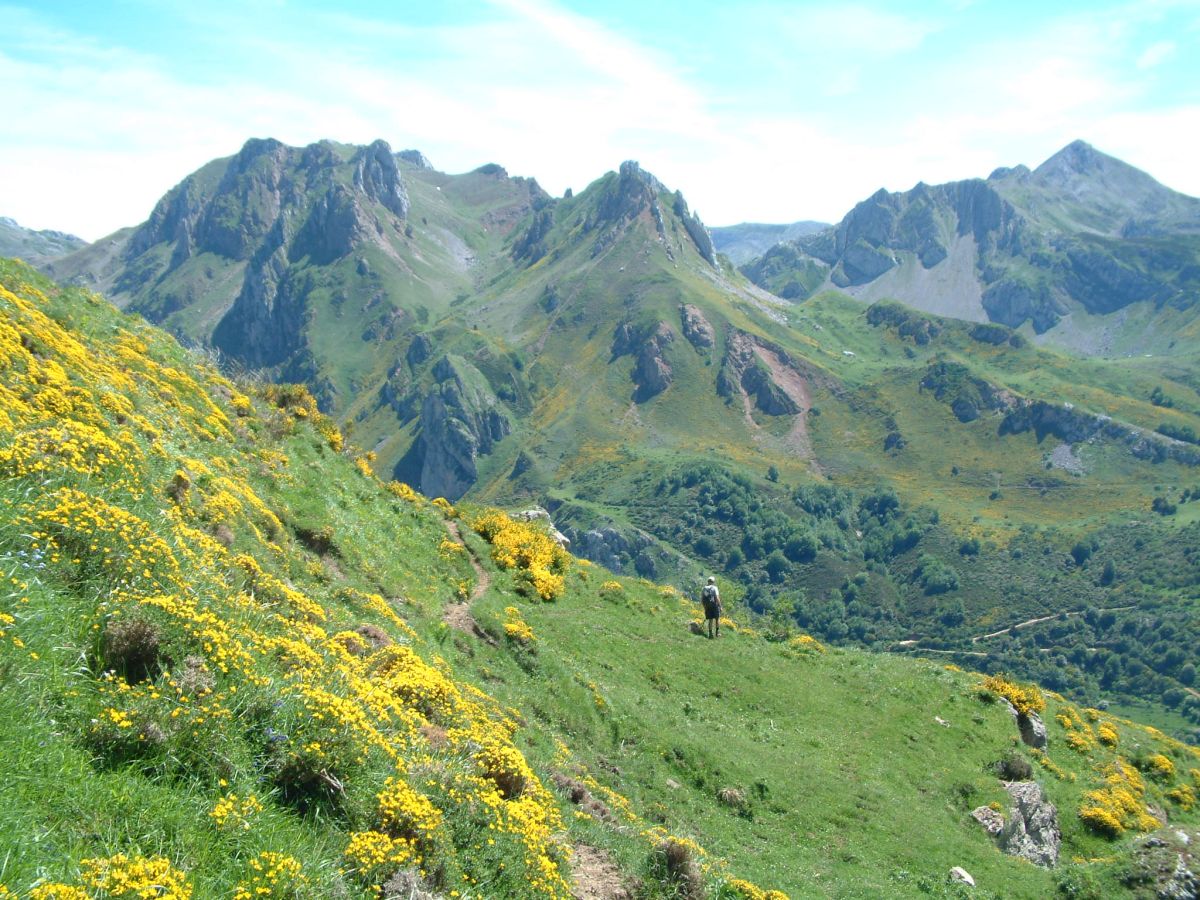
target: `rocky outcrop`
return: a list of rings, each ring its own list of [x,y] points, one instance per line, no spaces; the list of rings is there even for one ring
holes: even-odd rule
[[[697,214],[690,212],[681,192],[676,191],[673,209],[702,258],[714,267],[718,267],[716,252],[711,235]]]
[[[377,140],[371,144],[357,151],[351,161],[355,165],[353,186],[370,199],[380,204],[401,219],[408,217],[409,200],[394,156],[389,145],[385,141]]]
[[[24,228],[11,218],[0,216],[0,257],[17,257],[33,264],[38,264],[53,258],[67,254],[86,246],[87,242],[73,235],[51,230],[34,230]]]
[[[433,165],[423,153],[415,149],[406,149],[395,154],[397,158],[413,165],[420,169],[427,170],[433,170]]]
[[[1005,819],[1000,811],[987,806],[981,806],[972,811],[972,818],[981,825],[991,837],[998,838],[1004,829]]]
[[[1046,748],[1048,741],[1047,731],[1043,721],[1036,712],[1020,712],[1008,699],[1000,698],[1013,718],[1023,743],[1035,749],[1042,750]]]
[[[405,359],[410,368],[414,368],[427,360],[433,354],[433,344],[429,335],[421,333],[414,336],[405,355]]]
[[[1011,800],[1006,822],[997,839],[999,847],[1007,854],[1025,859],[1039,866],[1051,867],[1057,864],[1061,842],[1061,837],[1056,808],[1048,801],[1040,784],[1032,781],[1002,783]]]
[[[429,496],[441,496],[451,500],[459,498],[478,478],[476,459],[491,452],[497,443],[511,432],[511,423],[481,372],[461,358],[445,356],[434,365],[433,374],[438,382],[426,397],[421,410],[419,448],[421,463],[419,484],[422,492]]]
[[[317,265],[326,265],[350,253],[370,232],[370,222],[355,193],[348,187],[335,182],[310,208],[307,218],[288,251],[289,261],[295,262],[305,258]]]
[[[1189,466],[1200,466],[1200,447],[1174,440],[1117,422],[1108,416],[1089,413],[1066,404],[1020,398],[1000,423],[1000,434],[1016,434],[1033,431],[1040,441],[1050,434],[1069,444],[1088,442],[1104,439],[1123,443],[1136,458],[1159,462],[1170,459]]]
[[[664,355],[665,350],[674,340],[675,334],[665,322],[658,322],[651,331],[626,322],[618,326],[614,334],[612,353],[613,359],[632,354],[636,358],[632,376],[635,386],[634,401],[641,403],[664,391],[672,382],[673,372]]]
[[[838,225],[775,247],[742,270],[759,285],[787,298],[808,296],[826,282],[869,298],[886,294],[912,307],[932,311],[961,310],[1015,328],[1028,321],[1039,334],[1053,330],[1074,308],[1105,316],[1134,304],[1195,306],[1200,295],[1200,269],[1186,263],[1200,248],[1200,201],[1169,190],[1145,174],[1077,140],[1032,171],[1023,166],[997,170],[990,176],[933,186],[921,184],[901,194],[880,190],[854,207]],[[979,308],[964,308],[964,290],[977,293]],[[948,265],[941,276],[923,276],[922,271]],[[883,278],[873,291],[864,288]]]
[[[711,325],[698,308],[689,304],[681,304],[680,308],[681,318],[681,326],[684,337],[700,352],[712,348],[715,342],[715,334]]]
[[[610,525],[606,525],[583,531],[567,527],[564,532],[572,541],[572,553],[596,563],[618,574],[633,570],[643,577],[655,577],[656,566],[651,551],[655,543],[652,539],[640,531],[625,533]]]
[[[760,345],[767,349],[784,365],[789,365],[791,361],[787,353],[780,347],[732,328],[726,343],[726,353],[717,380],[718,393],[730,400],[742,391],[752,398],[757,408],[770,415],[796,415],[802,409],[783,387],[777,383],[770,369],[759,357],[755,346]]]
[[[929,365],[920,383],[920,390],[931,391],[938,400],[947,403],[958,420],[965,423],[979,418],[982,412],[1012,409],[1019,401],[1015,395],[973,375],[964,364],[944,361],[937,361]]]

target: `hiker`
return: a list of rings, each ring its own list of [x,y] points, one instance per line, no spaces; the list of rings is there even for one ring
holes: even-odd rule
[[[722,612],[722,607],[719,592],[714,577],[710,576],[701,593],[701,600],[704,611],[709,639],[719,637],[720,619]]]

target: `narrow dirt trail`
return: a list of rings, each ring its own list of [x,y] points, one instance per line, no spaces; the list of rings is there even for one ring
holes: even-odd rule
[[[990,633],[975,636],[971,638],[972,643],[1000,636],[1035,624],[1056,619],[1063,612],[1050,615],[1036,617]],[[1132,605],[1099,610],[1102,612],[1114,612],[1125,611],[1136,608]],[[1068,617],[1076,617],[1084,614],[1085,610],[1077,610],[1064,613]]]
[[[633,896],[626,884],[624,877],[611,858],[606,852],[584,844],[575,844],[571,858],[572,880],[572,899],[577,900],[632,900]]]
[[[491,583],[491,575],[482,565],[471,548],[463,539],[457,521],[447,520],[446,527],[453,540],[465,550],[475,575],[475,583],[467,600],[447,604],[443,614],[443,621],[450,627],[464,633],[478,637],[490,644],[494,644],[495,640],[481,628],[473,617],[470,611],[471,605],[486,592]]]

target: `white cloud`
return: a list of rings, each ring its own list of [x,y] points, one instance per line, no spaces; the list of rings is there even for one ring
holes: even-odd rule
[[[1138,58],[1136,64],[1139,69],[1150,69],[1173,57],[1177,49],[1176,42],[1169,40],[1163,40],[1151,44]]]
[[[109,47],[0,11],[0,24],[18,37],[0,41],[0,90],[6,98],[6,134],[0,145],[0,212],[32,227],[70,229],[89,239],[144,219],[161,193],[206,161],[236,152],[246,138],[272,136],[296,145],[327,137],[359,144],[382,136],[398,149],[416,146],[446,171],[462,171],[492,160],[538,180],[552,192],[581,187],[627,158],[638,159],[716,225],[743,220],[836,219],[877,188],[906,189],[914,184],[985,175],[998,165],[1034,164],[1078,136],[1187,192],[1200,193],[1190,150],[1200,137],[1196,107],[1135,112],[1152,86],[1153,71],[1134,69],[1138,32],[1134,16],[1070,17],[1014,37],[995,35],[962,48],[956,57],[915,61],[890,106],[875,99],[884,68],[869,69],[870,61],[919,48],[942,25],[860,6],[802,8],[786,27],[822,29],[822,53],[853,45],[866,62],[834,69],[835,78],[812,79],[769,114],[748,104],[713,100],[700,79],[663,54],[546,0],[490,0],[491,15],[460,26],[418,27],[339,14],[317,19],[318,43],[297,43],[268,29],[249,29],[236,17],[199,16],[188,24],[211,43],[224,45],[228,64],[212,68],[203,81],[177,74],[171,59]],[[817,107],[806,92],[840,92],[841,100]],[[789,44],[764,40],[764,54]]]

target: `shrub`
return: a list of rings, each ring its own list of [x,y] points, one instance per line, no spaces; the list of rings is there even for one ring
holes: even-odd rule
[[[1039,689],[1034,685],[1020,686],[1008,680],[1000,674],[986,677],[980,686],[985,690],[1008,700],[1019,713],[1025,715],[1042,711],[1045,707],[1045,701]]]
[[[1027,781],[1032,779],[1033,775],[1032,765],[1028,759],[1016,752],[1011,752],[995,764],[995,770],[998,777],[1006,781]]]
[[[697,857],[699,849],[695,843],[687,839],[668,836],[655,848],[656,868],[660,868],[667,882],[671,885],[678,900],[701,900],[704,896],[704,885]]]
[[[104,630],[102,642],[102,655],[105,668],[115,671],[131,684],[145,680],[158,672],[160,655],[160,631],[155,624],[142,617],[135,616],[130,618],[121,618],[111,621]]]

